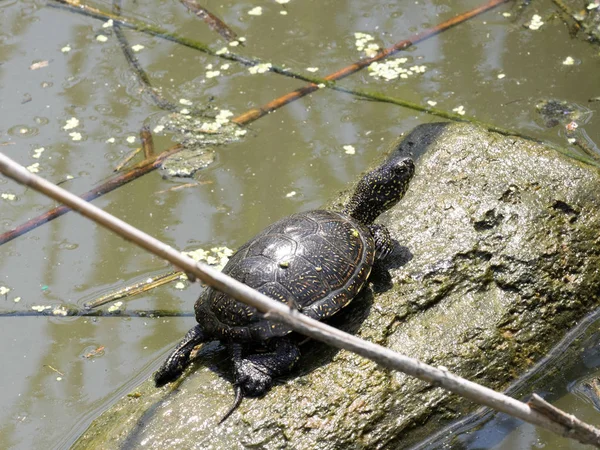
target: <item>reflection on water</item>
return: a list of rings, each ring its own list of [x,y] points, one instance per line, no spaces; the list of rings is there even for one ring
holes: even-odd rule
[[[595,425],[600,421],[600,309],[582,321],[542,360],[507,389],[506,394],[526,402],[530,393],[536,393],[565,412],[573,414],[585,422]],[[438,448],[452,448],[469,450],[482,449],[497,449],[501,450],[545,448],[554,449],[575,449],[585,447],[575,441],[562,438],[544,430],[501,413],[492,413],[487,407],[453,424],[412,450],[432,450]]]

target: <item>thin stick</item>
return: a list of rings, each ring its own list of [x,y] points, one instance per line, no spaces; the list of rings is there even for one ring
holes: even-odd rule
[[[563,411],[548,403],[539,396],[535,392],[527,403],[532,409],[547,417],[554,422],[559,423],[570,429],[575,430],[582,435],[586,435],[586,440],[589,442],[597,441],[598,437],[598,429],[580,420],[573,415],[567,414]]]
[[[100,310],[92,310],[76,308],[68,306],[56,306],[48,309],[40,310],[0,310],[0,317],[46,317],[50,316],[59,317],[158,317],[193,317],[195,312],[187,312],[157,309],[153,310],[123,310],[119,309],[114,311]]]
[[[120,172],[122,168],[130,162],[142,149],[142,147],[138,147],[130,152],[123,158],[121,160],[115,167],[112,172]]]
[[[364,59],[344,68],[325,77],[324,80],[329,82],[339,80],[348,76],[368,66],[372,63],[380,60],[400,51],[449,29],[461,23],[500,5],[508,0],[490,0],[489,2],[462,14],[458,15],[435,26],[416,34],[410,38],[399,42],[392,46],[380,51],[378,54],[371,58]],[[246,124],[259,118],[284,105],[313,92],[319,88],[318,84],[311,83],[288,94],[264,105],[262,107],[256,108],[236,117],[232,121],[239,124]]]
[[[152,100],[159,108],[172,112],[178,111],[180,108],[175,104],[170,102],[162,96],[158,90],[152,86],[150,79],[135,55],[119,23],[114,23],[113,29],[126,60],[131,67],[134,74],[143,92],[147,93]]]
[[[429,365],[351,335],[304,315],[297,311],[202,263],[198,263],[169,246],[57,186],[27,171],[26,169],[0,153],[0,172],[56,200],[64,203],[73,209],[126,239],[179,267],[189,274],[190,280],[195,276],[205,283],[263,312],[268,319],[287,324],[294,330],[308,336],[336,347],[348,350],[372,360],[386,368],[403,372],[462,396],[475,402],[506,413],[559,434],[600,448],[600,431],[588,425],[583,431],[578,423],[566,424],[556,422],[526,404],[488,388]]]
[[[97,187],[96,187],[80,196],[84,200],[90,201],[119,187],[153,170],[159,166],[165,158],[181,150],[183,147],[176,145],[161,154],[143,162],[132,168],[129,172],[112,177],[108,181]],[[12,230],[10,230],[0,235],[0,245],[10,241],[21,235],[70,211],[70,208],[63,205],[52,209],[38,216],[31,219]]]
[[[140,133],[140,137],[145,159],[148,160],[152,158],[155,154],[155,150],[153,138],[152,134],[148,126],[146,125],[142,127]]]
[[[109,293],[89,302],[84,303],[84,307],[88,309],[93,309],[116,300],[127,297],[128,298],[150,290],[167,283],[171,282],[180,278],[183,272],[179,271],[171,271],[167,273],[158,275],[147,280],[130,285],[120,289],[118,291]]]
[[[220,19],[205,8],[198,5],[195,0],[180,0],[183,5],[192,13],[205,22],[211,30],[215,31],[223,37],[227,42],[231,42],[237,39],[237,34]]]

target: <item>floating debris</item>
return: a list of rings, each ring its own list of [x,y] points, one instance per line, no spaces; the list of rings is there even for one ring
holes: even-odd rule
[[[71,49],[70,45],[67,45],[61,48],[61,52],[66,53],[67,53],[71,51]]]
[[[74,117],[71,118],[67,120],[65,125],[63,128],[64,130],[68,130],[76,128],[79,124],[80,123],[78,119]]]
[[[270,63],[262,63],[248,68],[248,71],[252,74],[263,73],[267,72],[272,68],[272,64]]]
[[[136,142],[136,136],[128,136],[126,139],[127,142],[131,144]]]
[[[16,195],[11,193],[2,193],[0,196],[3,199],[9,201],[15,201],[16,199]],[[0,295],[2,295],[2,292],[0,292]]]
[[[108,28],[113,27],[114,24],[112,19],[109,20],[102,25],[103,28]]]
[[[68,312],[68,311],[64,306],[60,306],[58,307],[57,307],[52,310],[52,314],[56,316],[67,316]]]
[[[344,145],[343,148],[344,149],[346,154],[350,155],[354,155],[356,152],[355,148],[351,145]]]
[[[100,34],[97,37],[96,35],[96,40],[99,42],[106,42],[108,39],[108,37],[104,35]]]
[[[406,79],[406,78],[417,73],[424,73],[427,69],[426,65],[414,66],[408,69],[400,66],[407,62],[407,57],[400,58],[390,59],[383,62],[374,62],[369,65],[368,70],[371,76],[378,78],[383,78],[388,81],[400,78]]]
[[[258,16],[262,15],[262,7],[258,6],[252,9],[248,12],[249,15]]]
[[[296,191],[291,191],[285,195],[287,196],[285,197],[289,198],[294,197],[296,195]]]
[[[433,107],[437,105],[437,102],[432,100],[428,100],[427,103],[429,105]]]
[[[110,137],[112,138],[109,138],[104,142],[112,144],[116,142],[114,141],[116,141],[114,137]]]
[[[32,64],[29,68],[31,70],[36,70],[47,67],[49,65],[49,61],[45,60],[44,61],[40,61]]]
[[[215,266],[215,269],[220,270],[227,264],[230,256],[234,253],[232,249],[224,246],[219,247],[214,247],[209,250],[199,249],[187,252],[181,252],[196,261],[203,261],[210,265]]]
[[[240,141],[245,132],[241,127],[230,122],[229,118],[234,115],[231,111],[224,109],[218,111],[211,121],[208,117],[200,118],[178,113],[172,113],[159,119],[158,125],[154,129],[155,133],[163,130],[175,133],[174,139],[186,148],[167,158],[161,166],[168,176],[190,177],[198,170],[208,166],[214,161],[214,146]]]
[[[4,296],[10,292],[11,290],[11,289],[4,286],[0,286],[0,296]]]
[[[319,69],[316,67],[310,67],[306,69],[309,72],[313,72],[313,73],[318,71]]]
[[[496,76],[498,77],[496,78],[501,79],[505,78],[506,75],[503,73],[501,73]]]
[[[458,107],[452,109],[454,110],[451,111],[455,112],[460,115],[465,115],[465,110],[463,105],[459,105]]]
[[[38,159],[42,156],[41,155],[45,150],[44,146],[33,150],[34,154],[32,156],[33,158]]]
[[[564,65],[570,66],[575,64],[575,59],[570,56],[569,56],[565,58],[565,60],[561,63]]]
[[[537,30],[541,28],[541,26],[545,23],[541,20],[541,16],[534,14],[528,26],[529,29],[533,30]]]
[[[33,310],[41,313],[42,312],[46,310],[48,310],[52,308],[52,306],[48,305],[35,305],[30,308]]]
[[[114,303],[106,310],[109,312],[116,312],[120,310],[120,308],[123,304],[122,300]]]
[[[364,51],[367,57],[371,57],[375,56],[381,47],[377,44],[370,41],[374,41],[374,37],[368,34],[360,32],[355,32],[354,36],[356,40],[355,45],[358,51]]]
[[[104,355],[105,346],[100,346],[85,353],[81,356],[87,359],[95,357]]]
[[[83,138],[82,137],[81,133],[77,132],[72,132],[68,135],[71,136],[72,140],[75,141],[79,141]]]
[[[39,168],[40,164],[39,163],[35,163],[31,165],[26,167],[29,172],[33,173],[37,173],[39,172]]]
[[[138,52],[144,49],[145,48],[144,45],[138,44],[134,45],[130,48],[135,52]]]

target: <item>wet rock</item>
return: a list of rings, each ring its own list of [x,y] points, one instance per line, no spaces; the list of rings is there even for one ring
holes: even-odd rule
[[[387,261],[392,287],[366,291],[334,319],[334,325],[392,349],[496,389],[502,389],[543,356],[574,323],[598,304],[600,249],[600,177],[598,171],[542,145],[492,133],[467,124],[431,124],[418,127],[393,150],[418,155],[416,175],[404,199],[382,218],[400,245]],[[155,389],[149,380],[137,388],[140,398],[124,398],[94,421],[74,448],[142,447],[146,448],[319,449],[406,448],[475,406],[417,379],[379,368],[376,364],[350,353],[312,342],[302,347],[303,356],[296,370],[262,399],[247,399],[224,425],[216,425],[233,400],[226,355],[214,344],[201,352],[202,359],[176,389]]]

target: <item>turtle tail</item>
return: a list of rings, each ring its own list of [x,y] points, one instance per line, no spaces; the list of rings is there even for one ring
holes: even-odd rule
[[[180,343],[175,348],[163,363],[154,375],[154,380],[156,387],[161,387],[168,383],[172,382],[178,379],[191,362],[190,355],[194,347],[202,343],[207,341],[207,340],[199,325],[191,328]]]
[[[226,421],[234,411],[238,408],[242,401],[244,397],[242,389],[239,385],[235,385],[234,387],[235,393],[235,397],[234,402],[219,422],[219,425]]]

